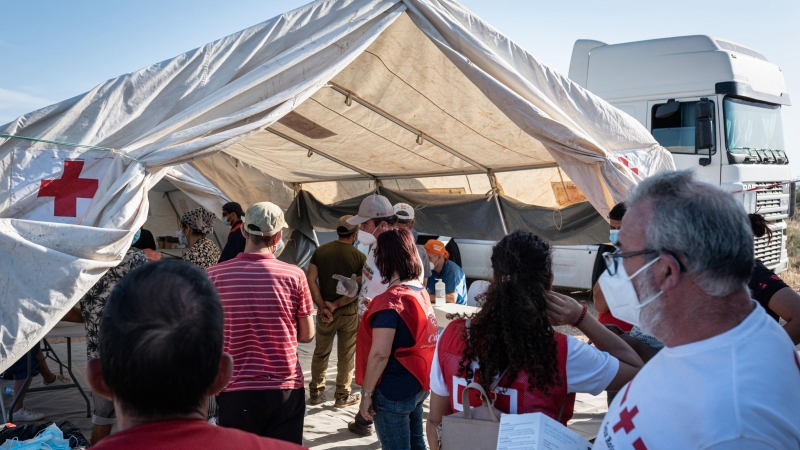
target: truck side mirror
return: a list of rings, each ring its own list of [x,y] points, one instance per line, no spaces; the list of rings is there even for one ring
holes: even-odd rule
[[[696,105],[695,109],[696,113],[695,136],[695,147],[698,152],[702,149],[708,149],[708,157],[699,159],[700,165],[705,166],[711,164],[711,157],[714,144],[713,111],[713,104],[706,98],[702,98]]]
[[[666,104],[662,104],[657,108],[655,113],[655,117],[660,119],[665,118],[670,116],[679,110],[680,106],[680,102],[670,98]]]

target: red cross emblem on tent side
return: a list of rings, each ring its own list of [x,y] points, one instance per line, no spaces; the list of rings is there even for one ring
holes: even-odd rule
[[[639,171],[638,168],[632,166],[632,165],[627,158],[621,156],[618,159],[622,164],[630,169],[634,174],[639,175]]]
[[[61,217],[77,217],[77,198],[86,198],[90,199],[94,197],[98,189],[99,179],[80,178],[85,162],[78,160],[64,161],[64,171],[60,179],[47,179],[41,180],[37,197],[54,197],[54,215]]]

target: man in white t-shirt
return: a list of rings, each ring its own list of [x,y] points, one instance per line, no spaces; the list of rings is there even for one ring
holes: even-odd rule
[[[616,396],[600,427],[593,449],[771,449],[800,448],[800,360],[788,336],[750,296],[747,287],[753,265],[753,236],[745,211],[733,196],[709,184],[698,182],[689,170],[662,173],[644,180],[630,193],[626,203],[629,207],[618,236],[618,251],[599,281],[613,314],[663,342],[665,346]]]
[[[386,197],[376,194],[365,197],[360,206],[357,214],[346,221],[352,225],[359,225],[358,240],[362,243],[370,246],[362,272],[362,285],[358,299],[359,315],[363,315],[369,302],[375,297],[385,292],[389,284],[384,283],[375,262],[375,244],[379,235],[397,223],[397,218],[393,206]],[[359,411],[354,420],[348,424],[348,429],[354,433],[365,436],[373,434],[372,422],[364,418]],[[418,282],[422,283],[423,276],[421,272]]]

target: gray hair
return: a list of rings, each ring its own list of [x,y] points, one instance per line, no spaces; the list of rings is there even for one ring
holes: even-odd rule
[[[661,252],[668,251],[685,257],[688,272],[692,274],[695,282],[708,295],[722,297],[744,289],[751,276],[754,264],[753,235],[749,220],[742,205],[730,194],[713,185],[696,180],[692,170],[659,173],[644,180],[630,192],[626,204],[629,210],[638,204],[651,203],[652,214],[647,225],[644,239],[646,248]]]

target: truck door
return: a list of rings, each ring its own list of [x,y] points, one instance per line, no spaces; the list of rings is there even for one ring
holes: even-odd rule
[[[648,102],[648,127],[656,140],[671,152],[677,169],[693,169],[699,180],[720,186],[721,161],[716,138],[717,123],[716,118],[717,112],[715,99],[712,95],[709,100],[712,104],[712,127],[714,131],[714,144],[711,149],[711,164],[701,165],[708,157],[708,149],[697,150],[695,144],[695,128],[697,121],[696,106],[701,99],[698,97],[673,99]]]

